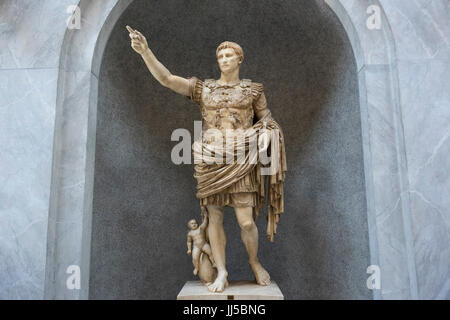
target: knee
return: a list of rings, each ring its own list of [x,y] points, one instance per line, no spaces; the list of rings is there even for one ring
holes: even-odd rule
[[[250,220],[246,220],[240,224],[241,230],[244,231],[248,232],[254,229],[256,225],[255,225],[254,221]]]

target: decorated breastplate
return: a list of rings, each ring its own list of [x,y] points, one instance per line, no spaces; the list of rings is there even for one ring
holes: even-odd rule
[[[220,130],[233,129],[246,129],[252,126],[254,114],[252,106],[253,97],[251,90],[251,80],[244,79],[235,85],[219,85],[215,79],[210,79],[205,81],[202,93],[201,108],[204,129],[216,128]]]

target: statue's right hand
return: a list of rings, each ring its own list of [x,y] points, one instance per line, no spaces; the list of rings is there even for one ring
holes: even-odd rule
[[[206,209],[202,208],[201,213],[202,218],[203,220],[207,219],[207,213]]]
[[[129,32],[129,35],[131,39],[131,47],[138,53],[142,55],[142,54],[146,52],[148,48],[148,44],[146,38],[138,31],[133,29],[129,26],[127,24],[126,28]]]
[[[191,255],[192,251],[191,253],[191,250],[188,250],[187,253],[189,255]]]

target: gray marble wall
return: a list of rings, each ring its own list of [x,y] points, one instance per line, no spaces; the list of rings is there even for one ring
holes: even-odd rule
[[[408,169],[409,195],[412,223],[412,241],[417,279],[418,297],[422,299],[450,299],[450,145],[450,1],[422,0],[409,1],[405,0],[381,0],[392,29],[396,47],[396,64],[400,93],[400,100],[405,141],[405,147]]]
[[[95,1],[85,0],[78,4],[82,16],[80,29],[67,30],[61,50],[61,54],[56,105],[54,147],[47,244],[47,253],[45,283],[45,299],[80,299],[87,298],[88,292],[91,227],[92,197],[95,144],[95,133],[97,109],[98,83],[98,70],[105,42],[114,23],[131,0],[116,1],[112,0]],[[78,266],[80,271],[80,289],[69,289],[66,284],[68,277],[66,269],[70,266]]]
[[[0,2],[0,233],[0,299],[43,299],[44,287],[48,217],[53,146],[57,84],[60,52],[68,15],[65,8],[73,1],[27,1],[12,0]]]
[[[64,128],[64,119],[58,119],[58,104],[71,111],[73,105],[82,104],[78,119],[94,120],[88,113],[93,111],[88,105],[95,102],[95,92],[81,83],[95,84],[103,50],[93,50],[93,44],[101,48],[108,38],[108,32],[99,32],[116,2],[124,8],[131,1],[81,1],[83,25],[89,28],[66,33],[67,7],[74,2],[62,0],[4,0],[0,5],[0,182],[0,298],[44,298],[44,275],[47,273],[47,297],[74,298],[86,297],[87,293],[65,292],[65,265],[73,263],[84,265],[84,272],[89,269],[89,259],[79,258],[90,251],[90,192],[93,146],[89,135],[73,140],[68,135],[63,139],[55,124]],[[359,74],[360,88],[370,83],[367,91],[361,90],[361,98],[369,107],[361,113],[364,151],[373,147],[380,151],[373,154],[364,153],[365,165],[375,170],[373,176],[366,174],[368,208],[379,208],[373,214],[369,212],[369,230],[375,230],[371,234],[371,259],[382,266],[382,298],[450,298],[449,216],[450,208],[448,193],[450,189],[449,170],[449,71],[449,1],[443,0],[325,0],[338,15],[353,45]],[[365,24],[367,17],[366,8],[371,4],[378,4],[382,8],[385,26],[380,32],[367,32]],[[57,171],[51,169],[61,158],[71,161],[74,157],[90,163],[80,163],[80,170],[71,172],[69,165]],[[393,120],[386,116],[392,100],[396,107]],[[391,37],[388,51],[384,50],[383,35]],[[105,22],[114,24],[121,11]],[[380,89],[387,83],[393,86],[387,92]],[[68,56],[73,63],[60,65]],[[85,225],[77,217],[86,217]],[[80,129],[93,126],[80,124]],[[78,213],[71,220],[71,211]]]

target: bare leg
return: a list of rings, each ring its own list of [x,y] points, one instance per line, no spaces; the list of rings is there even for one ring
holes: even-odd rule
[[[193,274],[196,275],[198,274],[200,260],[200,256],[201,250],[196,247],[194,247],[192,253],[192,260],[194,267],[194,269]]]
[[[222,292],[228,284],[227,278],[228,274],[226,270],[225,263],[225,253],[226,239],[223,227],[223,207],[215,206],[207,206],[209,217],[208,233],[213,255],[218,272],[217,279],[207,287],[212,292]]]
[[[214,267],[216,267],[214,257],[213,257],[210,245],[207,243],[205,243],[202,249],[202,251],[208,255],[213,266]]]
[[[241,237],[247,250],[249,258],[249,263],[252,269],[256,279],[257,283],[261,285],[270,285],[270,277],[268,273],[262,266],[259,261],[257,256],[258,248],[258,231],[252,215],[253,207],[236,207],[235,211],[238,222],[241,228]]]

